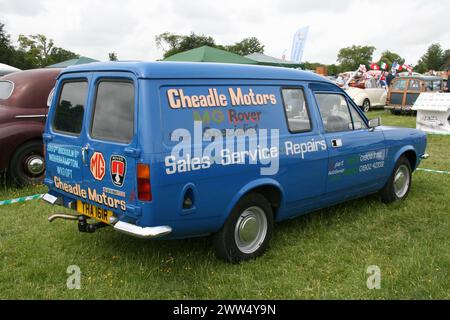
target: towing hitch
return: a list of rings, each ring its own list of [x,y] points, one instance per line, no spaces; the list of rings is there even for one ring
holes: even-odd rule
[[[97,229],[102,228],[108,226],[108,225],[102,222],[91,224],[88,223],[86,217],[81,215],[81,216],[78,217],[78,228],[79,232],[92,233],[94,233]]]
[[[58,214],[54,214],[48,218],[48,222],[52,222],[57,219],[70,220],[74,221],[78,221],[78,230],[81,232],[90,233],[94,233],[97,229],[102,228],[107,226],[109,225],[102,222],[100,222],[92,224],[88,223],[86,217],[83,215],[78,215]]]

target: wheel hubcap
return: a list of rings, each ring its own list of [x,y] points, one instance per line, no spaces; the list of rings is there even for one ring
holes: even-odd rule
[[[256,207],[251,207],[245,210],[239,217],[235,227],[235,241],[237,246],[239,250],[247,254],[251,254],[260,248],[266,236],[267,232],[267,220],[266,216],[264,212],[261,208],[254,206]]]
[[[25,163],[27,169],[30,174],[36,176],[41,175],[44,171],[44,160],[41,156],[37,155],[33,155],[29,157],[28,158]]]
[[[365,112],[369,111],[370,107],[370,105],[368,101],[365,101],[363,105],[363,108]]]
[[[410,181],[410,176],[408,168],[404,165],[401,165],[397,170],[394,177],[394,191],[396,195],[398,198],[402,198],[407,192],[409,187]]]

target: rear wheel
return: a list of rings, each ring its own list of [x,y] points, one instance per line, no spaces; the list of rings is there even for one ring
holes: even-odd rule
[[[255,258],[263,254],[267,248],[272,235],[273,223],[273,214],[270,204],[265,197],[257,193],[253,193],[245,196],[236,204],[226,222],[220,231],[215,234],[214,239],[214,243],[217,255],[226,261],[231,262],[239,262]]]
[[[363,103],[362,108],[364,112],[368,112],[370,110],[371,104],[369,100],[370,99],[365,99]]]
[[[380,191],[381,199],[384,203],[391,203],[398,200],[402,200],[406,199],[410,189],[412,181],[411,167],[410,163],[406,157],[402,156],[397,162],[395,167],[388,181],[382,190]]]
[[[45,165],[43,151],[43,146],[42,142],[37,140],[28,142],[22,145],[16,150],[11,159],[9,167],[9,174],[8,174],[10,181],[19,186],[39,183],[43,181],[45,170]]]

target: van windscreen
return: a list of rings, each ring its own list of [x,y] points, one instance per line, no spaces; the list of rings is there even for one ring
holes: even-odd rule
[[[134,87],[132,82],[126,81],[116,81],[112,80],[108,81],[104,80],[98,83],[94,111],[91,129],[91,134],[92,138],[127,143],[131,142],[133,136],[134,126]]]
[[[63,84],[61,92],[56,109],[53,125],[53,129],[56,131],[78,135],[81,131],[86,100],[88,85],[86,81],[71,81]]]

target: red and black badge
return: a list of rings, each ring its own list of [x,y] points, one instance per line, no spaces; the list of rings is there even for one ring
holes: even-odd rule
[[[122,156],[117,155],[113,155],[110,159],[110,171],[111,177],[113,184],[120,187],[123,186],[126,172],[126,161],[124,157]]]

